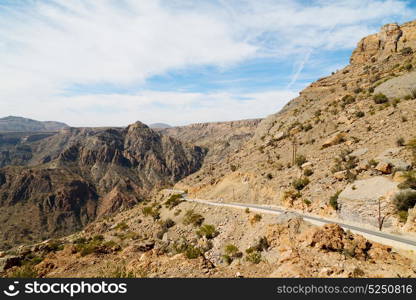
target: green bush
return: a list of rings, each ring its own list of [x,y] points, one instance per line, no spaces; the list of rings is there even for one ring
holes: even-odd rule
[[[366,114],[362,111],[359,111],[355,112],[355,117],[360,118],[364,117],[365,115]]]
[[[164,204],[166,208],[172,209],[176,206],[183,202],[181,194],[173,194],[175,195],[171,195],[169,198]]]
[[[305,162],[306,164],[307,160],[305,156],[303,155],[300,155],[296,156],[295,162],[298,167],[301,167]]]
[[[330,206],[335,210],[338,210],[338,199],[339,195],[341,192],[342,191],[337,191],[334,195],[330,197],[329,202]]]
[[[299,191],[305,188],[310,182],[310,180],[306,177],[301,178],[296,179],[292,182],[292,186],[297,190]]]
[[[395,196],[394,201],[395,206],[398,211],[406,211],[409,209],[414,207],[416,203],[416,191],[412,190],[405,190],[400,192]]]
[[[183,223],[185,225],[190,225],[192,224],[194,226],[201,226],[204,220],[204,217],[201,215],[196,213],[191,209],[186,212],[184,216]]]
[[[383,93],[379,93],[375,95],[374,94],[373,99],[376,104],[380,104],[387,103],[389,101],[386,95],[382,94]]]
[[[402,210],[403,211],[398,211],[398,214],[400,222],[405,223],[406,223],[408,216],[408,211]]]
[[[218,231],[216,231],[215,227],[212,225],[204,224],[206,225],[201,226],[197,232],[195,233],[200,237],[204,236],[208,239],[211,239],[216,237],[219,234]]]
[[[115,228],[116,230],[120,230],[123,231],[128,229],[130,227],[124,222],[120,222],[122,223],[117,224]]]
[[[160,214],[157,208],[156,208],[152,206],[147,206],[142,208],[142,212],[144,215],[145,216],[152,216],[154,220],[156,220],[160,219]]]
[[[7,274],[7,277],[12,278],[38,278],[39,276],[37,272],[34,268],[33,265],[27,264],[28,265],[24,265],[15,269],[10,273]]]
[[[411,47],[405,47],[401,49],[400,53],[403,55],[410,55],[414,52],[413,51]]]
[[[195,259],[199,257],[202,253],[200,249],[192,245],[188,245],[188,246],[184,253],[187,258],[190,259]]]
[[[400,183],[398,187],[401,189],[416,189],[416,171],[410,171],[402,173],[404,178],[405,178],[405,181],[401,183]]]
[[[306,176],[309,177],[310,176],[314,174],[312,173],[314,173],[312,169],[308,168],[306,169],[305,169],[303,173],[305,177]]]
[[[260,253],[256,251],[252,251],[252,252],[246,254],[246,260],[251,263],[256,264],[260,263],[262,258]]]
[[[405,141],[403,137],[401,137],[396,140],[396,145],[400,147],[404,146],[405,145]]]

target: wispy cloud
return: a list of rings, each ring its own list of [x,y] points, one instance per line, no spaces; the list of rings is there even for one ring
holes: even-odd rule
[[[0,3],[0,113],[25,115],[42,119],[61,119],[75,125],[90,124],[123,124],[128,120],[153,117],[155,121],[177,122],[205,120],[234,119],[270,113],[295,93],[286,91],[295,86],[311,56],[318,52],[353,48],[361,37],[376,31],[381,24],[393,21],[403,21],[415,14],[406,1],[394,0],[289,1],[267,0],[219,0],[215,1],[161,0],[138,1],[130,0],[117,1],[109,0],[51,0],[47,1],[26,1],[18,6],[10,1]],[[287,89],[254,93],[248,93],[252,101],[243,102],[244,95],[225,90],[216,90],[193,93],[180,92],[181,86],[175,87],[175,92],[168,94],[149,90],[146,81],[154,76],[177,70],[188,72],[199,66],[214,66],[225,71],[234,68],[248,60],[257,58],[278,60],[294,62],[296,72],[287,78]],[[134,91],[128,96],[108,91],[106,95],[91,95],[86,87],[81,95],[61,96],[70,88],[77,85],[88,86],[106,85],[126,89],[134,87]],[[187,117],[176,118],[174,113],[166,113],[168,109],[176,112],[175,107],[187,110]],[[258,100],[258,109],[254,104]],[[165,100],[160,100],[161,94]]]

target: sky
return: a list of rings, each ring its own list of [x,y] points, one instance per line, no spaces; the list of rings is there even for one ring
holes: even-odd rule
[[[396,22],[401,23],[414,19],[416,9],[415,1],[389,0],[303,0],[102,0],[0,0],[0,116],[16,115],[41,120],[63,121],[72,126],[125,126],[138,120],[148,124],[158,122],[179,125],[201,122],[224,121],[263,117],[276,112],[310,83],[348,64],[351,53],[361,38],[378,31],[383,24]]]

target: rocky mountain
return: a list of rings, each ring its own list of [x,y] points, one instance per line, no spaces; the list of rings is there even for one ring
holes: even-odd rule
[[[89,222],[100,216],[106,215],[131,206],[150,197],[151,193],[167,185],[171,185],[182,178],[199,169],[203,161],[205,151],[199,147],[185,145],[175,139],[155,132],[142,123],[138,122],[124,129],[112,128],[68,128],[54,135],[20,146],[28,148],[27,155],[21,155],[13,161],[21,165],[13,165],[2,160],[4,165],[10,164],[0,170],[0,204],[2,211],[0,221],[3,225],[0,230],[2,246],[13,245],[23,242],[67,234],[80,229]]]
[[[26,244],[0,253],[0,275],[8,277],[27,275],[41,277],[337,277],[416,277],[416,258],[413,250],[374,236],[368,239],[344,230],[336,224],[316,226],[302,219],[298,213],[320,216],[376,231],[380,230],[412,239],[416,238],[416,108],[415,72],[416,60],[416,20],[402,25],[390,24],[382,27],[380,32],[360,40],[348,66],[312,83],[280,111],[262,120],[196,124],[182,127],[153,130],[138,122],[126,128],[66,129],[56,134],[28,141],[21,137],[14,147],[25,145],[31,151],[9,151],[9,161],[3,160],[4,168],[0,169],[0,203],[3,240],[11,245]],[[244,202],[277,206],[288,210],[278,216],[251,208],[239,209],[227,206],[228,202]],[[71,235],[39,243],[29,241],[73,232],[76,228],[85,228]],[[174,190],[153,191],[175,183]],[[210,204],[205,201],[189,202],[189,198],[218,201]],[[178,190],[187,191],[187,199]]]
[[[345,221],[364,223],[375,227],[379,226],[379,206],[383,215],[389,216],[383,226],[398,231],[414,231],[414,213],[411,209],[416,202],[413,191],[403,191],[404,187],[413,185],[416,178],[414,174],[415,160],[415,112],[416,85],[415,79],[416,21],[401,25],[393,24],[383,26],[378,33],[362,39],[353,53],[349,65],[327,77],[318,80],[309,86],[279,112],[268,117],[259,124],[253,138],[237,151],[232,153],[214,168],[203,167],[199,172],[184,179],[177,184],[178,188],[187,189],[195,198],[242,202],[273,204],[339,218]],[[399,206],[402,197],[407,205]],[[371,195],[367,191],[378,191]]]
[[[168,124],[164,123],[153,123],[149,125],[150,128],[155,129],[161,129],[169,128],[173,127]]]
[[[21,117],[11,116],[7,116],[9,117],[0,118],[0,132],[45,132],[56,131],[67,127],[69,126],[61,122],[47,121],[43,121],[43,122]]]
[[[249,120],[244,120],[225,122],[200,123],[183,126],[168,128],[161,130],[160,132],[178,139],[186,143],[197,145],[206,149],[208,152],[205,159],[205,164],[215,164],[227,157],[231,153],[241,148],[241,146],[253,137],[257,126],[261,121],[261,119],[253,119]]]

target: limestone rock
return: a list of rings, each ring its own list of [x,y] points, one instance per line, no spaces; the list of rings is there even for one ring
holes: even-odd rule
[[[379,162],[375,168],[377,170],[383,173],[384,174],[390,174],[392,172],[392,168],[393,168],[391,164],[384,162]]]
[[[340,217],[346,220],[363,223],[371,224],[377,227],[378,205],[378,201],[382,196],[384,200],[381,203],[383,212],[388,213],[392,208],[390,199],[399,191],[398,187],[398,183],[381,176],[378,176],[356,181],[345,188],[340,194],[338,198],[339,213]],[[387,227],[391,225],[389,218],[383,226]]]

